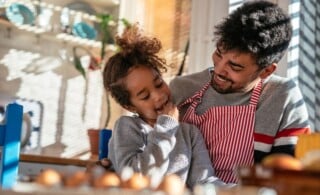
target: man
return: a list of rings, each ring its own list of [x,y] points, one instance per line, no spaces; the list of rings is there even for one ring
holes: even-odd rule
[[[252,1],[244,4],[232,13],[223,22],[216,26],[215,33],[216,49],[212,55],[213,67],[198,73],[175,78],[170,84],[174,99],[179,106],[181,120],[196,125],[203,134],[210,156],[214,168],[218,177],[229,184],[237,182],[235,170],[238,166],[250,166],[261,161],[267,155],[273,153],[287,153],[293,155],[298,135],[310,132],[308,121],[308,114],[300,90],[292,80],[274,75],[278,63],[283,56],[287,49],[292,35],[292,29],[289,18],[277,5],[267,1]]]

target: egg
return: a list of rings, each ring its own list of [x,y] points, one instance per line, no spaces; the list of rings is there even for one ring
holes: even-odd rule
[[[45,169],[36,177],[35,182],[42,185],[49,187],[50,187],[61,184],[62,180],[62,175],[61,177],[60,173],[53,169]]]
[[[65,178],[64,185],[67,187],[76,187],[87,184],[88,180],[89,180],[89,176],[88,173],[87,173],[83,171],[77,171],[73,174],[72,174],[69,176]]]
[[[163,191],[167,194],[170,195],[180,195],[184,193],[185,189],[185,185],[183,181],[182,181],[180,177],[174,174],[169,174],[164,177],[158,188],[158,190]]]
[[[146,176],[145,176],[140,173],[133,173],[133,174],[128,180],[124,181],[123,182],[121,185],[122,187],[137,190],[141,190],[149,187],[150,181],[150,179]]]
[[[120,178],[116,173],[112,172],[107,172],[103,174],[95,179],[93,183],[93,186],[97,188],[115,187],[116,187],[120,186],[121,182]]]

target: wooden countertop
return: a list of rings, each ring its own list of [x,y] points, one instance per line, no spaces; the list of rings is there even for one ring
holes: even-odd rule
[[[95,163],[97,160],[97,159],[94,155],[91,159],[83,160],[84,159],[69,158],[57,157],[40,155],[26,154],[20,154],[20,161],[23,162],[28,162],[41,163],[48,164],[67,165],[72,165],[85,167],[89,164],[91,163]]]

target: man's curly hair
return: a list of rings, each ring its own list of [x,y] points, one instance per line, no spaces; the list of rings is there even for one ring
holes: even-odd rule
[[[145,66],[151,68],[155,70],[160,74],[166,70],[166,64],[165,60],[157,55],[162,48],[162,44],[158,39],[154,37],[150,37],[142,35],[139,29],[137,24],[129,27],[125,30],[121,36],[116,36],[116,43],[119,47],[120,51],[110,57],[110,58],[105,65],[103,73],[103,81],[105,89],[110,92],[113,98],[122,106],[126,106],[131,105],[130,100],[130,95],[123,80],[131,69],[137,66]]]
[[[273,63],[278,63],[284,54],[289,45],[292,35],[292,28],[289,16],[276,4],[266,1],[253,1],[245,3],[228,16],[224,21],[216,26],[214,34],[217,43],[217,47],[221,47],[225,50],[235,50],[246,53],[251,53],[256,59],[256,63],[261,69]]]

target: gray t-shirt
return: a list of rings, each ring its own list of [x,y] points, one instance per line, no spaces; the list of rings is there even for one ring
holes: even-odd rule
[[[285,152],[290,154],[294,154],[294,146],[297,141],[297,135],[303,131],[305,132],[309,130],[308,113],[301,93],[299,88],[292,80],[271,74],[263,83],[261,93],[257,107],[255,122],[255,135],[261,135],[262,140],[255,140],[255,152],[262,152],[263,154],[255,155],[255,161],[259,162],[264,155],[270,152],[281,152]],[[194,95],[198,91],[203,88],[204,85],[211,80],[211,73],[209,68],[201,72],[184,76],[177,77],[170,82],[170,86],[173,98],[176,104],[178,105],[182,103],[188,98]],[[196,109],[197,114],[201,114],[211,107],[218,106],[243,105],[249,104],[252,91],[244,93],[238,92],[240,93],[221,94],[217,92],[211,87],[205,92],[202,102]],[[180,117],[184,115],[189,105],[186,105],[180,109]]]

